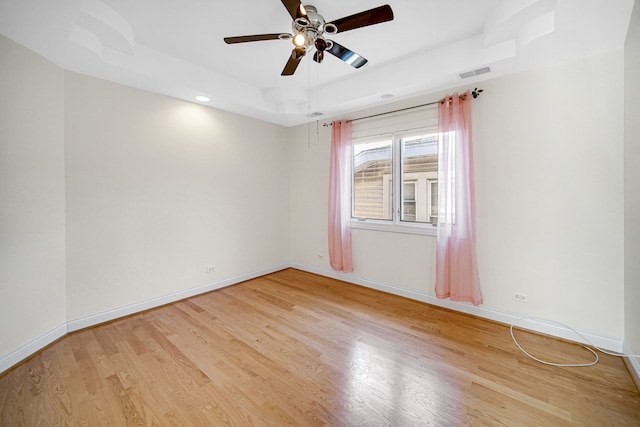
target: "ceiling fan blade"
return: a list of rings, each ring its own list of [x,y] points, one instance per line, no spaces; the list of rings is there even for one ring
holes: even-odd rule
[[[391,8],[389,5],[385,5],[349,16],[330,22],[337,27],[338,32],[342,32],[367,26],[389,21],[393,20],[394,16]]]
[[[345,47],[333,41],[331,48],[325,51],[335,56],[339,59],[356,68],[360,68],[369,61],[365,58]]]
[[[281,74],[283,76],[288,76],[294,74],[301,60],[304,55],[304,52],[296,54],[296,49],[294,49],[290,57]]]
[[[252,35],[232,37],[225,37],[224,40],[227,44],[241,43],[258,41],[269,40],[274,40],[281,39],[283,35],[282,33],[273,33],[271,34],[266,34]],[[290,34],[284,34],[285,39],[288,36],[290,39]]]
[[[294,21],[297,18],[305,15],[303,12],[304,10],[300,1],[301,0],[281,0],[283,4]]]

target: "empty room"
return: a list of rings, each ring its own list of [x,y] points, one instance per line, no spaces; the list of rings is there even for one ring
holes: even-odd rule
[[[302,3],[298,0],[243,1],[0,0],[0,426],[132,425],[199,426],[639,426],[640,420],[640,107],[640,2],[632,0],[415,0]]]

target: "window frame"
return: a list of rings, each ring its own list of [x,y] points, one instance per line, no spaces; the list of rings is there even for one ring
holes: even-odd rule
[[[351,172],[351,204],[350,208],[352,229],[362,229],[389,232],[437,236],[437,225],[431,222],[422,222],[402,220],[402,216],[404,204],[403,192],[404,184],[403,158],[402,154],[403,141],[412,137],[437,134],[437,129],[431,126],[426,126],[399,132],[392,132],[388,134],[391,141],[392,154],[391,163],[392,196],[391,219],[361,218],[354,216],[355,193],[354,187],[354,173]],[[431,183],[437,180],[437,173],[435,178],[427,178],[426,182],[429,189],[427,204],[431,207]],[[355,169],[354,162],[355,156],[351,154],[351,171]],[[433,218],[429,209],[427,213],[428,218]],[[353,146],[357,144],[358,139],[353,140]],[[383,185],[388,184],[383,181]],[[383,137],[387,135],[379,135]]]

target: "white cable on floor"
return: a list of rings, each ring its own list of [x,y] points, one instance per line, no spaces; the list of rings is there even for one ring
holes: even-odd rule
[[[598,363],[599,357],[597,353],[592,349],[595,349],[603,353],[617,357],[640,358],[640,355],[629,355],[608,351],[597,346],[592,343],[585,337],[574,329],[567,325],[561,323],[548,320],[530,317],[524,317],[519,319],[516,323],[526,320],[534,320],[540,322],[562,327],[573,332],[589,345],[582,345],[580,346],[590,351],[595,357],[594,361],[587,363],[556,363],[543,360],[535,357],[522,348],[522,347],[518,342],[514,335],[513,330],[515,323],[511,324],[510,329],[511,337],[518,348],[525,354],[532,359],[540,363],[552,366],[563,367],[585,367],[592,366]]]

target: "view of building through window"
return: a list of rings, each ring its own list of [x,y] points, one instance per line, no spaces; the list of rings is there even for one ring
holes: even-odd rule
[[[391,220],[393,205],[391,198],[392,190],[392,139],[371,142],[360,144],[354,143],[353,172],[353,216],[360,218],[383,219]]]
[[[437,222],[437,203],[438,143],[437,134],[400,139],[402,164],[401,174],[402,180],[402,206],[400,220],[405,221],[428,222],[433,223]]]
[[[396,220],[410,222],[437,223],[437,195],[438,142],[437,134],[430,133],[372,141],[361,143],[354,141],[353,160],[353,217],[363,219]],[[394,185],[395,175],[402,185]]]

